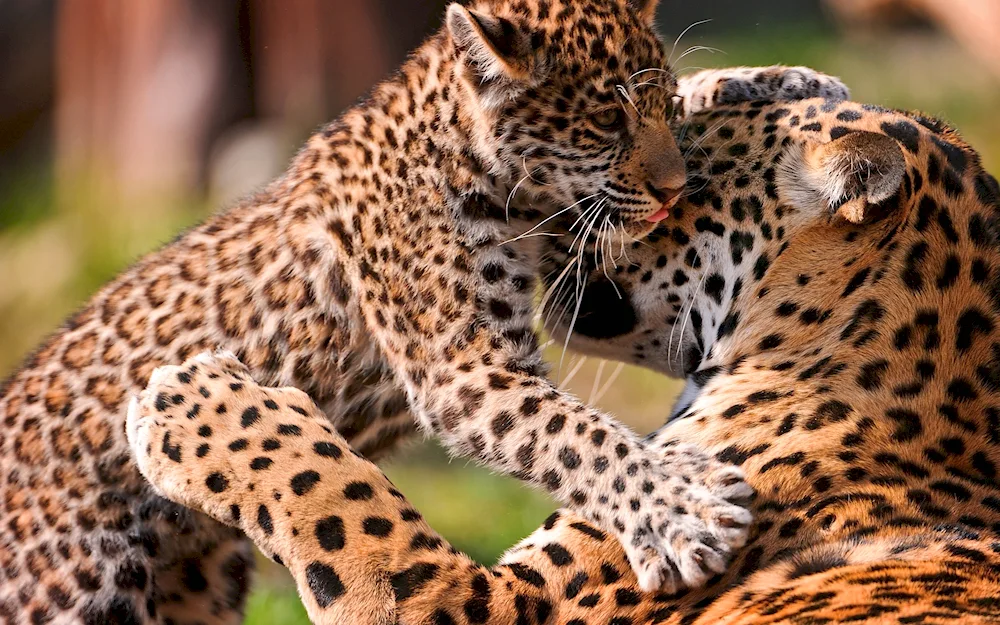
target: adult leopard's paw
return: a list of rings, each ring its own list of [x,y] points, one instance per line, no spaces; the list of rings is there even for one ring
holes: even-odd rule
[[[213,449],[238,417],[230,418],[229,412],[239,410],[234,389],[245,385],[251,380],[244,366],[230,354],[220,352],[214,355],[202,354],[179,366],[162,366],[153,371],[148,387],[130,401],[126,423],[126,433],[133,456],[140,471],[158,494],[177,503],[202,511],[223,523],[237,525],[230,502],[243,478],[230,461],[230,456]]]
[[[643,590],[673,593],[703,586],[712,577],[725,571],[735,551],[746,544],[753,515],[740,504],[753,496],[753,489],[745,482],[741,469],[711,459],[692,445],[665,448],[663,457],[656,453],[657,462],[630,501],[631,510],[620,533],[625,551]]]
[[[679,78],[678,95],[682,99],[684,115],[689,115],[715,106],[730,105],[754,101],[779,102],[818,98],[839,101],[849,99],[850,91],[840,79],[805,67],[770,66],[749,68],[732,68],[705,70]]]
[[[298,389],[262,387],[255,383],[246,368],[230,353],[201,354],[179,366],[164,366],[155,370],[146,389],[130,403],[126,425],[127,438],[139,470],[159,494],[175,502],[201,511],[223,523],[241,527],[241,509],[257,509],[253,503],[263,495],[254,485],[272,478],[270,470],[286,454],[288,441],[309,432],[315,435],[317,448],[327,451],[324,459],[315,450],[316,460],[334,461],[343,455],[344,441],[315,412],[314,403]]]
[[[288,567],[296,581],[313,623],[384,625],[398,622],[385,556],[397,545],[392,539],[405,533],[393,524],[407,504],[376,466],[354,454],[306,394],[297,389],[263,387],[254,382],[246,368],[230,353],[202,354],[181,365],[156,369],[147,388],[130,403],[126,424],[129,443],[139,469],[158,493],[173,501],[205,513],[221,522],[242,529],[266,555]]]

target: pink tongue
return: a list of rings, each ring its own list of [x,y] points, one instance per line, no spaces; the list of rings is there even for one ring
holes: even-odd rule
[[[653,223],[656,223],[661,221],[669,216],[669,208],[664,208],[647,217],[646,221]]]

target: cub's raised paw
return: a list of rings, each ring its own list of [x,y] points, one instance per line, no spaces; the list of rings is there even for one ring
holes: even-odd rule
[[[850,91],[840,79],[805,67],[768,66],[770,67],[732,68],[704,70],[679,79],[678,96],[682,99],[684,115],[689,115],[714,106],[730,105],[754,101],[779,102],[818,98],[839,101],[849,99]]]
[[[299,450],[293,461],[316,467],[336,461],[346,453],[343,441],[323,420],[306,394],[296,389],[261,387],[254,382],[245,367],[230,353],[200,354],[180,366],[164,366],[155,370],[146,389],[130,403],[126,426],[129,443],[139,469],[159,494],[176,502],[201,511],[226,524],[240,526],[241,511],[258,498],[272,496],[256,486],[266,484],[268,472],[289,450],[283,448],[293,439],[308,434],[317,441],[310,449],[311,458],[303,458]],[[304,488],[313,479],[319,479],[316,471],[305,471],[292,477]]]
[[[746,544],[753,515],[741,505],[753,495],[753,489],[746,483],[740,468],[710,459],[695,447],[678,445],[656,453],[657,463],[649,479],[642,482],[640,490],[630,501],[630,510],[621,535],[627,555],[643,590],[673,593],[703,586],[712,577],[725,571],[735,551]]]

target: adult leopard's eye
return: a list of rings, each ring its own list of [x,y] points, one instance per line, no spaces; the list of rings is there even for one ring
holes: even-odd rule
[[[625,117],[621,109],[616,107],[607,109],[596,113],[592,115],[591,119],[595,126],[603,130],[619,130],[624,124]]]

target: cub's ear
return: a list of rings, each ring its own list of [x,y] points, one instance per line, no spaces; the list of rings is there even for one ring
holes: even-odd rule
[[[785,156],[778,168],[776,179],[779,195],[782,201],[800,210],[823,209],[853,224],[860,224],[876,220],[883,215],[883,203],[897,195],[901,188],[906,170],[904,155],[898,143],[886,135],[858,130],[825,144],[810,144],[796,148]]]
[[[446,24],[469,83],[478,93],[484,108],[495,108],[516,97],[524,90],[539,83],[543,77],[544,71],[534,46],[531,33],[508,19],[468,9],[457,3],[452,3],[447,8]]]
[[[652,25],[655,19],[658,5],[660,0],[627,0],[628,4],[647,24]]]

